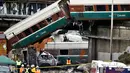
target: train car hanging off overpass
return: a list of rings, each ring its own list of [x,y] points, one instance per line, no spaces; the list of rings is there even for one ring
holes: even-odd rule
[[[45,8],[31,16],[25,19],[11,27],[4,32],[5,35],[9,42],[12,46],[14,48],[19,48],[26,47],[31,44],[36,42],[42,38],[44,38],[46,36],[59,28],[63,27],[63,26],[68,24],[69,20],[68,20],[70,17],[69,12],[71,11],[68,11],[69,9],[67,1],[60,0],[56,2]]]

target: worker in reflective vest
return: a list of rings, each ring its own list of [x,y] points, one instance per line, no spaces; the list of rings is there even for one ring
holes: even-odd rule
[[[19,73],[19,69],[21,66],[22,63],[19,58],[16,62],[18,73]]]
[[[31,73],[35,73],[36,71],[35,65],[31,65]]]
[[[25,68],[25,73],[30,73],[30,68],[28,64],[26,70]]]
[[[71,63],[71,61],[69,57],[66,62],[67,65],[70,65]]]
[[[21,66],[22,63],[19,58],[16,62],[17,66]]]
[[[24,73],[24,65],[22,64],[20,69],[20,73]]]
[[[38,66],[36,68],[36,72],[34,73],[41,73],[41,72]]]

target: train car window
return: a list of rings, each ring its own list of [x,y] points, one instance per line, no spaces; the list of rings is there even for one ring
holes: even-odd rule
[[[114,11],[118,11],[118,6],[116,5],[114,5]],[[111,12],[111,5],[109,5],[109,9]]]
[[[53,16],[52,14],[52,21],[56,21],[59,17],[58,18],[59,15],[58,14],[54,14]]]
[[[106,11],[106,9],[105,5],[97,5],[96,8],[97,6],[97,11]]]
[[[29,29],[25,30],[24,32],[26,35],[27,36],[32,33],[31,32]]]
[[[36,24],[36,25],[38,28],[39,30],[41,28],[39,24]]]
[[[22,34],[24,38],[26,35],[23,31]]]
[[[18,37],[19,36],[16,36],[10,39],[11,43],[14,43],[20,40]]]
[[[122,11],[121,6],[120,5],[116,5],[118,6],[118,11]]]
[[[109,5],[109,11],[111,11],[111,5]]]
[[[59,12],[58,13],[59,18],[64,16],[63,12],[61,11]]]
[[[52,22],[52,18],[50,17],[46,19],[48,23],[51,23]]]
[[[56,12],[57,17],[59,17],[61,16],[57,13]]]
[[[60,55],[68,55],[68,50],[60,50]]]
[[[106,7],[106,11],[109,11],[109,5],[104,6]]]
[[[34,32],[38,30],[39,28],[35,25],[31,27],[33,31]]]
[[[22,39],[24,37],[22,33],[21,33],[17,35],[19,39]]]
[[[93,6],[85,6],[85,11],[93,11]]]
[[[39,25],[41,29],[43,27],[46,26],[44,22],[40,22]]]
[[[114,5],[114,11],[118,11],[118,5]]]
[[[59,19],[60,18],[60,14],[58,13],[56,13],[56,17],[58,18],[55,19]]]
[[[130,11],[130,5],[121,5],[121,9],[124,11]]]
[[[33,32],[33,31],[30,27],[29,29],[32,34]]]

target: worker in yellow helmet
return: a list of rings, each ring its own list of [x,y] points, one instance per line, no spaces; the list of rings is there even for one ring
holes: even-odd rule
[[[31,73],[35,73],[36,71],[35,65],[31,65]]]

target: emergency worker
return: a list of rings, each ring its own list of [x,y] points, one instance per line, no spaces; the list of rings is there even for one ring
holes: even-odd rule
[[[35,73],[36,71],[35,65],[31,65],[31,73]]]
[[[20,69],[20,73],[24,73],[25,69],[24,71],[24,65],[22,64]]]
[[[19,68],[21,67],[22,61],[21,62],[19,58],[17,61],[16,59],[16,63],[18,72],[19,73]]]
[[[30,68],[28,64],[26,70],[25,68],[25,73],[30,73],[30,71],[31,73]]]
[[[66,64],[69,65],[71,64],[71,59],[68,57],[67,61],[66,59]]]
[[[36,72],[34,73],[41,73],[40,68],[39,70],[39,66],[36,66]]]

